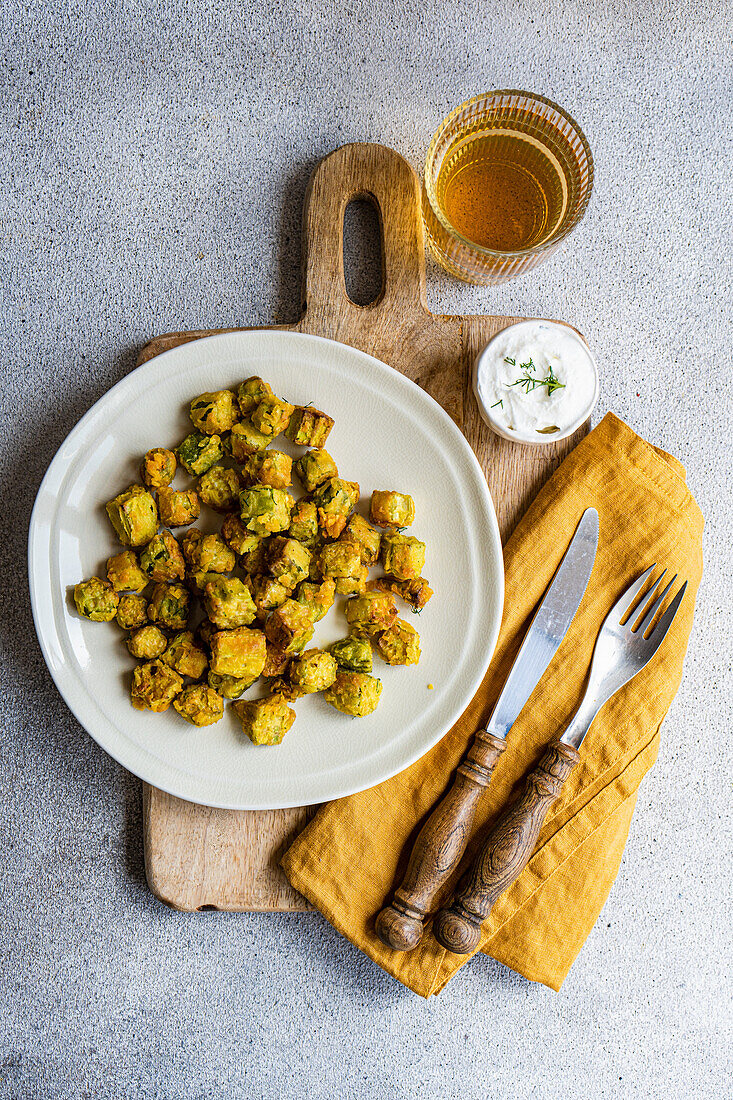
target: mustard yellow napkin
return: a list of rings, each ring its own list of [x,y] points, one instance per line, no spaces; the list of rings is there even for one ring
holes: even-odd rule
[[[413,953],[396,953],[383,946],[374,933],[374,918],[400,882],[413,841],[422,822],[442,796],[477,727],[485,721],[507,675],[532,614],[562,556],[584,509],[593,505],[601,516],[598,554],[585,597],[569,633],[512,730],[478,814],[470,856],[482,829],[500,812],[553,735],[568,720],[579,701],[598,629],[609,608],[640,571],[655,561],[688,580],[687,594],[667,637],[650,664],[603,708],[582,745],[581,758],[545,823],[533,857],[517,881],[494,905],[479,948],[528,978],[559,989],[607,897],[618,870],[641,779],[657,757],[660,725],[679,685],[702,568],[702,515],[685,484],[683,467],[674,458],[650,446],[611,413],[566,459],[538,496],[505,547],[506,593],[503,621],[495,655],[481,687],[462,717],[437,745],[409,769],[377,787],[325,805],[282,858],[289,881],[319,909],[337,929],[391,974],[423,997],[439,992],[467,959],[442,950],[428,930]]]

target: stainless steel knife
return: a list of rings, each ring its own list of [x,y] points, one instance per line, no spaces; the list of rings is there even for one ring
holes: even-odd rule
[[[504,739],[547,668],[569,628],[585,592],[597,551],[599,528],[599,518],[596,509],[590,508],[584,512],[569,546],[535,614],[486,727],[489,733]]]
[[[392,901],[376,918],[375,929],[381,941],[394,950],[412,950],[421,940],[425,917],[431,912],[465,851],[477,807],[499,757],[506,747],[507,734],[544,673],[568,630],[585,592],[592,570],[598,544],[599,518],[595,508],[589,508],[583,514],[568,548],[535,614],[486,727],[478,730],[471,748],[458,768],[453,784],[422,827],[413,847],[406,874]]]

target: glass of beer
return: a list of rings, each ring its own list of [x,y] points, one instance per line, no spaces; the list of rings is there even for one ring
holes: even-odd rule
[[[475,284],[499,284],[526,272],[553,253],[584,216],[591,195],[593,180],[593,159],[586,139],[577,123],[552,101],[523,91],[503,90],[479,95],[460,105],[445,119],[430,143],[424,175],[423,214],[428,244],[437,261],[453,275]]]

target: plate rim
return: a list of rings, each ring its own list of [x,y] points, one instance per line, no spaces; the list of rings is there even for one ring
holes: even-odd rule
[[[246,328],[222,331],[184,341],[138,364],[101,395],[70,429],[50,460],[35,496],[28,529],[27,561],[30,602],[34,626],[44,661],[58,692],[74,718],[90,738],[119,765],[145,783],[181,800],[213,808],[237,811],[277,810],[311,806],[354,794],[378,785],[405,770],[433,748],[450,729],[473,699],[494,654],[503,617],[505,590],[502,543],[494,503],[482,468],[474,451],[463,432],[435,398],[402,372],[367,352],[344,342],[308,333],[302,333],[285,326],[255,326]],[[495,622],[485,628],[488,641],[486,667],[472,679],[461,706],[450,718],[448,724],[415,754],[409,754],[397,768],[367,783],[348,784],[336,794],[332,793],[305,801],[301,798],[251,805],[191,796],[174,789],[176,783],[162,782],[160,777],[152,778],[141,769],[132,770],[126,761],[93,733],[79,715],[71,699],[72,691],[53,667],[48,644],[39,617],[36,567],[42,547],[39,543],[40,508],[45,489],[70,442],[118,387],[126,386],[138,372],[152,371],[161,361],[176,354],[183,346],[215,343],[224,339],[261,336],[266,333],[276,340],[282,337],[317,344],[335,345],[369,361],[382,370],[390,371],[408,390],[413,388],[432,404],[472,468],[484,503],[491,536],[491,549],[496,566],[492,580],[496,596]],[[94,702],[92,693],[88,692],[89,699]]]

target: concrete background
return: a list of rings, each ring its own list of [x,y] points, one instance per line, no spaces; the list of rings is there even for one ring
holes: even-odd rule
[[[2,8],[2,210],[3,530],[0,605],[2,609],[4,748],[0,1098],[331,1098],[720,1097],[730,1094],[730,686],[731,404],[731,5],[724,2],[483,1],[257,2],[4,0]],[[643,786],[619,881],[560,995],[530,984],[486,958],[477,958],[440,997],[423,1003],[376,969],[317,916],[177,915],[158,904],[146,890],[141,862],[139,785],[96,747],[63,706],[41,660],[26,599],[25,540],[34,493],[57,446],[85,410],[132,367],[139,346],[158,331],[293,320],[298,312],[299,217],[307,177],[321,156],[345,140],[383,140],[420,167],[432,130],[452,106],[489,86],[533,88],[565,105],[584,127],[596,157],[596,192],[585,222],[562,251],[537,272],[497,289],[466,288],[430,268],[429,297],[434,309],[562,317],[587,333],[603,369],[599,415],[611,408],[653,442],[679,455],[707,519],[705,576],[683,685],[666,724],[659,761]]]

